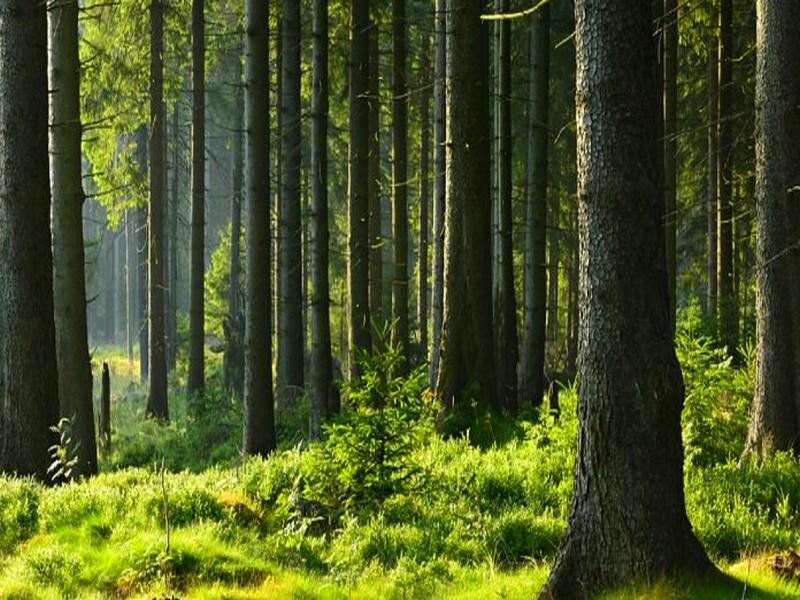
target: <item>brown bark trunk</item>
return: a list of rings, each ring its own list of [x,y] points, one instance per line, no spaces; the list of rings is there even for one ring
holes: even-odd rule
[[[108,364],[104,362],[102,367],[101,384],[100,409],[100,448],[104,455],[109,455],[111,448],[111,428],[110,405],[110,374]]]
[[[369,42],[370,49],[369,76],[369,234],[370,242],[369,265],[369,306],[371,320],[380,327],[383,322],[383,267],[383,255],[384,251],[381,176],[380,119],[381,106],[380,97],[380,81],[379,28],[377,22],[377,10],[370,29]]]
[[[421,73],[420,118],[419,200],[419,259],[417,297],[417,312],[418,338],[423,357],[428,357],[428,326],[429,304],[429,216],[430,194],[430,40],[430,35],[424,32],[420,69]]]

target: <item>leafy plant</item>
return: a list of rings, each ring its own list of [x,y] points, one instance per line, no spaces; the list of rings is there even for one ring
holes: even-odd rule
[[[48,450],[52,461],[47,471],[53,482],[67,480],[73,479],[74,470],[79,461],[80,440],[73,440],[72,434],[73,420],[65,417],[60,419],[56,425],[50,427],[50,431],[58,435],[58,443],[51,445]]]

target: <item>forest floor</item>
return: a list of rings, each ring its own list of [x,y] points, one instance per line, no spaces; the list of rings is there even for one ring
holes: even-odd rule
[[[99,598],[317,599],[362,598],[532,598],[544,581],[567,519],[576,428],[574,389],[562,392],[562,419],[527,414],[513,421],[502,416],[474,415],[469,433],[445,441],[422,423],[414,443],[399,459],[414,472],[413,483],[392,489],[378,500],[354,493],[355,480],[347,478],[347,452],[333,443],[307,445],[297,433],[306,417],[302,406],[285,412],[279,425],[282,449],[269,460],[239,458],[241,417],[239,405],[212,391],[201,403],[174,394],[171,425],[163,426],[142,419],[144,400],[136,369],[119,351],[102,349],[95,356],[96,367],[108,360],[112,372],[114,436],[112,452],[103,458],[101,475],[89,481],[47,488],[28,480],[0,479],[0,599]],[[793,457],[782,455],[759,468],[736,465],[734,437],[747,419],[739,405],[748,392],[748,367],[737,368],[698,337],[678,345],[688,389],[685,417],[687,507],[697,535],[730,579],[681,585],[664,581],[607,594],[607,599],[662,598],[800,598],[800,582],[780,578],[771,566],[775,556],[800,548],[800,467]],[[219,357],[210,356],[213,389]]]

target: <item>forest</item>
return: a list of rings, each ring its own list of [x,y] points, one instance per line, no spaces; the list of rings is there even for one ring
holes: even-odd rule
[[[800,599],[800,68],[800,0],[0,0],[0,600],[101,599],[657,599]]]

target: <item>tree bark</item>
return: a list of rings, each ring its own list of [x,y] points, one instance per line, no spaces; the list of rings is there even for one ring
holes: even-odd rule
[[[546,245],[547,231],[549,117],[550,8],[545,5],[533,15],[530,37],[531,72],[530,77],[528,167],[528,195],[526,209],[525,264],[525,311],[522,368],[523,394],[522,401],[537,406],[541,404],[544,394],[545,342],[547,311]]]
[[[796,243],[800,230],[800,210],[798,206],[800,179],[800,148],[796,142],[800,133],[800,78],[795,61],[800,51],[800,8],[797,3],[760,0],[756,3],[758,52],[756,80],[756,212],[758,223],[756,254],[756,331],[757,351],[755,392],[745,452],[746,457],[763,458],[777,451],[793,450],[800,453],[800,329],[796,317],[800,304],[799,282],[800,256]]]
[[[348,214],[349,224],[348,247],[349,254],[347,267],[349,307],[348,347],[349,351],[349,371],[351,379],[359,374],[357,359],[360,353],[370,349],[369,277],[369,231],[368,227],[369,207],[369,76],[369,35],[370,27],[369,0],[350,0],[349,127],[349,160],[348,195],[349,201]]]
[[[677,147],[677,103],[678,33],[678,9],[677,0],[663,0],[662,30],[663,34],[663,118],[664,139],[663,137],[665,216],[666,240],[666,263],[673,332],[675,327],[675,315],[677,299],[676,279],[677,275],[676,250],[677,236],[677,165],[676,161]]]
[[[168,371],[175,370],[177,359],[177,317],[178,279],[178,215],[180,211],[180,181],[181,177],[180,126],[180,100],[175,102],[173,112],[173,152],[172,193],[171,208],[168,213],[169,251],[168,267],[169,271],[168,280],[167,317],[167,334],[168,354],[167,361]]]
[[[467,388],[476,383],[477,400],[484,406],[495,405],[496,384],[493,349],[489,150],[491,146],[491,136],[488,105],[490,93],[488,74],[488,34],[480,19],[483,10],[480,4],[471,0],[450,0],[447,15],[447,69],[448,73],[446,183],[447,195],[445,241],[444,304],[440,358],[436,395],[444,411],[466,399]]]
[[[111,451],[111,428],[110,405],[110,376],[108,364],[104,362],[102,367],[101,384],[100,409],[100,443],[101,451],[106,455]]]
[[[653,42],[652,4],[634,0],[621,0],[611,5],[579,0],[575,4],[576,19],[578,148],[581,318],[579,372],[579,429],[574,491],[566,534],[541,598],[583,598],[635,580],[654,581],[663,576],[701,575],[713,568],[692,531],[685,509],[680,418],[685,389],[672,342],[664,240],[663,164],[659,159],[660,83],[657,54]]]
[[[419,171],[419,239],[418,245],[419,259],[417,294],[417,310],[418,338],[423,356],[427,356],[428,349],[429,281],[429,217],[430,195],[430,102],[431,98],[430,83],[430,37],[429,33],[423,33],[421,61],[420,65],[421,77],[420,112],[420,148]]]
[[[369,75],[369,230],[370,243],[369,264],[369,307],[371,320],[379,326],[383,323],[383,267],[383,255],[384,249],[383,226],[381,173],[380,118],[381,109],[380,94],[380,81],[379,28],[375,17],[370,27],[369,44],[370,48]]]
[[[271,307],[271,267],[269,145],[269,0],[247,0],[245,23],[245,82],[245,130],[246,134],[245,183],[247,210],[247,249],[245,343],[244,408],[243,452],[247,455],[267,455],[276,449],[272,384]]]
[[[45,3],[22,0],[1,0],[0,5],[0,162],[0,257],[0,338],[0,472],[35,476],[44,480],[50,462],[48,448],[54,440],[49,428],[58,420],[59,403],[53,298],[53,280],[50,227],[50,196],[48,170],[47,16]]]
[[[73,440],[79,443],[78,461],[73,472],[79,476],[97,473],[97,460],[92,393],[92,381],[86,315],[85,265],[82,210],[85,198],[82,183],[81,160],[80,69],[78,50],[78,0],[50,1],[48,8],[50,115],[50,162],[52,210],[54,294],[57,362],[59,377],[60,416],[72,419]]]
[[[138,297],[137,308],[138,335],[139,341],[140,383],[145,386],[149,378],[149,337],[147,311],[148,285],[148,276],[147,265],[148,261],[147,208],[143,207],[136,210],[136,217],[135,221],[137,253],[137,280],[138,284],[137,291]]]
[[[163,97],[163,0],[152,0],[150,13],[151,19],[150,54],[150,121],[152,128],[150,133],[149,150],[150,165],[149,174],[150,201],[148,215],[148,282],[149,372],[147,411],[148,416],[164,421],[169,419],[167,392],[165,345],[164,306],[164,191],[165,184],[164,153],[165,115]]]
[[[191,256],[189,358],[187,385],[187,392],[192,395],[203,391],[205,387],[204,368],[205,364],[204,299],[205,259],[205,65],[205,45],[204,0],[192,0],[192,189]]]

